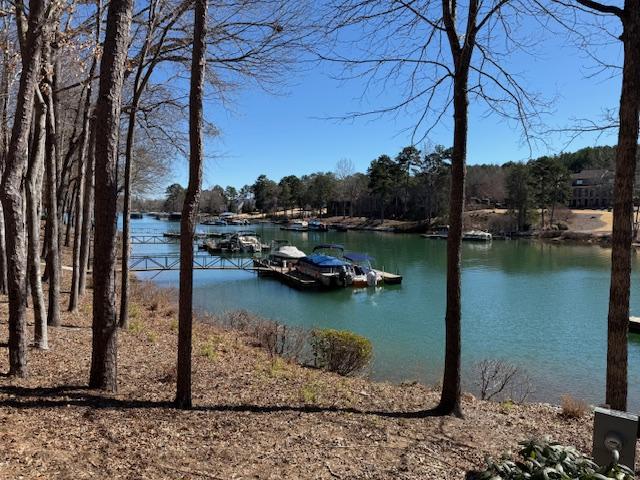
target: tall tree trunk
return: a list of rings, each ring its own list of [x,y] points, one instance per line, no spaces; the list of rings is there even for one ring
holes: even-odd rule
[[[66,226],[64,247],[69,247],[70,245],[71,232],[73,224],[76,222],[75,207],[78,201],[79,195],[79,187],[80,183],[77,178],[73,185],[70,198],[68,200],[66,207],[66,217],[67,221]]]
[[[203,156],[202,133],[203,95],[204,74],[206,62],[206,47],[205,42],[206,32],[207,0],[195,0],[194,34],[190,86],[189,116],[190,155],[189,182],[185,197],[181,220],[179,318],[177,369],[176,407],[184,409],[191,408],[192,403],[191,392],[192,315],[193,259],[193,240],[202,181],[202,160]]]
[[[456,83],[454,87],[454,142],[451,163],[451,178],[449,224],[447,243],[447,299],[445,323],[446,329],[445,365],[440,406],[442,413],[461,415],[460,397],[461,393],[461,290],[460,285],[461,261],[462,219],[464,207],[464,187],[467,131],[467,108],[468,102],[466,90],[466,81],[456,78]]]
[[[26,272],[27,268],[22,189],[23,177],[28,160],[28,142],[32,116],[34,95],[39,75],[43,38],[41,28],[44,16],[44,0],[31,0],[29,4],[29,25],[26,39],[25,50],[27,54],[23,61],[10,144],[3,174],[0,192],[6,231],[6,238],[9,303],[9,375],[22,376],[27,375],[26,292]]]
[[[95,202],[94,206],[95,228],[94,250],[99,253],[93,256],[93,329],[91,370],[89,383],[90,387],[113,391],[117,391],[117,325],[115,299],[115,278],[113,274],[116,262],[117,225],[117,164],[119,123],[121,108],[122,90],[132,12],[132,0],[112,0],[108,8],[106,32],[100,70],[101,74],[96,112],[95,177]]]
[[[444,414],[462,415],[461,404],[461,248],[465,191],[466,157],[468,121],[468,101],[467,88],[468,70],[457,71],[454,80],[454,137],[451,161],[450,205],[449,210],[449,226],[447,242],[447,263],[446,310],[445,323],[446,329],[445,352],[445,362],[441,397],[438,409]]]
[[[129,114],[126,144],[124,182],[123,220],[122,243],[121,280],[120,313],[119,326],[125,330],[128,326],[129,292],[129,269],[130,247],[130,216],[131,200],[130,196],[131,184],[131,167],[135,129],[135,120],[137,108],[138,96],[134,91],[134,99],[131,106],[131,110]]]
[[[619,111],[619,130],[616,154],[611,265],[611,279],[608,316],[608,340],[606,386],[606,403],[615,410],[627,410],[627,342],[628,332],[631,265],[631,246],[633,238],[633,187],[638,146],[640,93],[640,0],[626,0],[623,27],[624,56],[622,86]]]
[[[94,178],[95,152],[95,119],[91,118],[88,127],[90,132],[86,155],[87,161],[87,169],[85,179],[83,207],[82,237],[80,251],[78,289],[79,296],[84,296],[86,289],[86,283],[87,271],[89,263],[89,257],[91,242],[93,219]]]
[[[61,321],[60,314],[60,267],[59,244],[60,237],[59,228],[59,220],[57,198],[57,137],[54,107],[51,92],[52,81],[49,74],[47,80],[48,86],[43,93],[47,107],[46,164],[47,186],[46,192],[47,198],[47,217],[46,221],[47,239],[47,276],[49,287],[47,322],[49,326],[59,326]],[[48,66],[47,70],[50,71],[50,47],[45,47],[44,58]]]
[[[40,266],[40,230],[41,204],[46,134],[46,107],[42,96],[37,97],[35,112],[34,132],[26,181],[28,244],[28,260],[29,282],[32,297],[34,314],[34,345],[40,349],[48,349],[48,335]]]
[[[82,225],[84,190],[86,170],[86,157],[81,154],[79,160],[77,186],[78,186],[74,206],[75,213],[74,218],[74,224],[72,268],[72,280],[71,291],[68,308],[71,313],[77,309],[77,305],[79,293],[78,283],[79,281],[80,259],[80,251],[82,231]],[[84,131],[83,134],[83,142],[88,140],[88,131],[85,139]],[[86,148],[83,146],[81,150],[83,152]]]
[[[9,85],[10,66],[9,57],[9,50],[10,48],[8,39],[9,31],[9,27],[6,15],[3,19],[4,24],[3,27],[4,32],[2,46],[4,50],[3,59],[2,72],[0,78],[0,84],[2,95],[0,99],[0,180],[3,174],[9,146],[8,121],[7,120],[10,90]],[[7,274],[6,251],[4,220],[1,204],[0,207],[0,294],[7,294]]]
[[[7,271],[6,252],[5,231],[3,210],[0,203],[0,294],[7,294]],[[0,178],[2,175],[2,170],[0,167]]]
[[[102,11],[102,0],[96,0],[96,14],[95,41],[96,45],[89,73],[89,80],[83,115],[83,122],[81,158],[86,167],[83,190],[82,207],[82,222],[80,236],[80,245],[78,254],[77,291],[77,296],[84,296],[86,289],[86,275],[88,267],[93,217],[93,205],[95,150],[95,121],[91,106],[92,86],[98,59],[97,52],[100,42]]]

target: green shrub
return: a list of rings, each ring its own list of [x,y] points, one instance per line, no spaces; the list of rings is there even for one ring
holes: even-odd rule
[[[130,322],[128,328],[129,332],[135,335],[142,333],[144,329],[144,325],[139,320],[135,320]]]
[[[312,332],[310,342],[313,354],[315,365],[320,368],[343,375],[348,375],[359,372],[369,364],[372,358],[373,349],[370,340],[364,337],[349,331],[330,329],[317,329]]]
[[[301,401],[307,404],[313,404],[317,402],[319,394],[319,387],[316,383],[308,383],[302,386],[299,392]]]
[[[220,343],[220,339],[217,335],[213,335],[206,340],[200,347],[200,355],[207,358],[212,361],[216,359],[218,354],[217,349]]]
[[[631,480],[635,478],[634,473],[624,465],[612,464],[600,467],[591,459],[578,451],[575,447],[562,445],[545,441],[533,441],[521,442],[523,448],[518,452],[522,460],[513,460],[505,457],[500,462],[487,461],[488,467],[485,471],[477,472],[468,472],[466,476],[467,480],[522,480],[526,479],[555,480],[602,480],[610,478],[621,480]]]
[[[135,303],[133,303],[129,305],[129,309],[128,314],[129,314],[129,318],[134,319],[138,318],[141,312],[140,306]]]

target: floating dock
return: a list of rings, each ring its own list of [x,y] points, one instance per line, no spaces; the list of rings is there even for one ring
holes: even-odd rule
[[[254,271],[257,271],[258,276],[267,277],[272,277],[291,287],[301,290],[315,290],[323,288],[320,282],[288,267],[280,267],[268,264],[267,262],[262,259],[254,259]]]

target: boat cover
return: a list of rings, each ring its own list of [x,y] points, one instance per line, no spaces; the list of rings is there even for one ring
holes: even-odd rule
[[[275,255],[287,258],[298,259],[306,256],[306,254],[295,246],[287,245],[279,248]]]
[[[343,255],[343,257],[349,261],[354,262],[354,263],[368,261],[373,263],[374,259],[374,258],[364,253],[354,252],[348,252]]]
[[[344,250],[344,246],[339,244],[330,244],[326,243],[328,244],[320,244],[314,247],[314,251],[321,249],[335,249]]]
[[[300,261],[314,265],[320,267],[337,267],[349,264],[335,257],[319,254],[313,254],[306,257],[300,259]]]

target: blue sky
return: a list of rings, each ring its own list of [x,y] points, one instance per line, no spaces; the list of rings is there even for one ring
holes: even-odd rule
[[[394,155],[404,146],[410,143],[410,134],[402,131],[415,122],[416,118],[404,115],[340,122],[324,118],[383,104],[393,99],[396,92],[386,91],[362,106],[363,80],[341,82],[329,77],[337,72],[336,67],[321,65],[283,78],[282,95],[274,96],[254,87],[246,87],[234,93],[231,110],[211,101],[205,105],[205,116],[221,129],[221,136],[206,141],[206,152],[211,157],[205,167],[205,189],[217,184],[240,186],[251,183],[262,173],[277,181],[284,175],[334,170],[337,161],[342,158],[350,158],[358,171],[365,171],[371,160],[383,153]],[[620,78],[603,76],[588,78],[594,64],[583,52],[572,46],[565,46],[563,37],[545,42],[542,54],[534,57],[524,55],[510,59],[511,69],[527,80],[526,84],[549,97],[557,97],[553,103],[553,114],[544,118],[549,127],[566,127],[573,118],[598,118],[604,108],[615,107],[619,98]],[[526,160],[531,155],[528,147],[522,143],[520,132],[495,116],[485,117],[484,111],[472,103],[470,110],[468,163],[502,163],[512,160]],[[450,123],[448,118],[428,138],[432,144],[451,145]],[[594,136],[583,136],[572,143],[568,150],[574,150],[584,146],[615,143],[615,136],[604,136],[597,141]],[[177,181],[186,185],[187,165],[185,159],[178,159],[167,184]],[[532,151],[534,156],[562,151],[565,141],[549,137],[553,145]],[[616,45],[600,52],[611,63],[620,63],[620,49]]]

